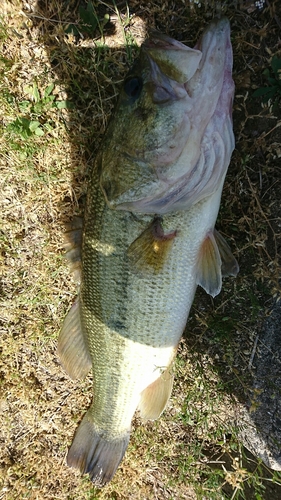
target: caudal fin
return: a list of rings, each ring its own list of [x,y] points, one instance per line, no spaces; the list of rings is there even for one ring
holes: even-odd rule
[[[111,480],[126,451],[129,441],[130,435],[129,431],[122,435],[114,439],[104,438],[96,431],[91,414],[89,410],[84,417],[77,431],[67,456],[67,465],[79,469],[82,474],[88,473],[92,481],[96,486],[101,487]]]

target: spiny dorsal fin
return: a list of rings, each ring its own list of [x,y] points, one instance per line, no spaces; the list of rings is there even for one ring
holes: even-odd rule
[[[66,251],[66,256],[70,264],[70,269],[73,274],[76,281],[81,282],[81,259],[82,239],[82,235],[83,223],[81,217],[74,217],[72,221],[66,225],[66,231],[64,237],[64,247]]]
[[[82,474],[88,473],[92,481],[96,486],[101,487],[110,481],[123,457],[128,445],[130,434],[130,430],[116,438],[109,438],[99,435],[95,427],[91,411],[89,408],[78,428],[67,456],[67,464],[71,467],[79,469]]]
[[[238,263],[232,253],[229,246],[226,241],[218,231],[214,228],[214,236],[218,247],[222,262],[221,270],[222,272],[222,276],[237,276],[239,271],[239,267]]]
[[[202,244],[199,252],[197,268],[197,283],[209,294],[213,297],[219,294],[221,289],[222,283],[222,274],[221,269],[222,263],[218,247],[214,236],[213,231],[209,231]]]
[[[65,319],[58,340],[58,353],[63,367],[72,379],[81,379],[86,376],[92,366],[91,359],[86,340],[83,334],[80,313],[79,297],[72,306]]]
[[[174,376],[173,375],[171,366],[169,366],[161,375],[159,378],[142,391],[139,406],[140,413],[143,420],[154,420],[158,418],[164,410],[170,397],[172,391],[173,383]]]
[[[130,246],[128,250],[128,256],[133,267],[138,270],[151,270],[157,273],[162,269],[172,247],[173,241],[176,236],[176,230],[170,233],[165,235],[161,223],[161,219],[157,218],[152,223]]]

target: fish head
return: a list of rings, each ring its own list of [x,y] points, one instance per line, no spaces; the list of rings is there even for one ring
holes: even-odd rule
[[[125,79],[120,94],[116,109],[108,128],[100,153],[99,163],[100,173],[100,184],[108,204],[112,209],[127,210],[145,213],[166,213],[176,209],[183,209],[197,200],[201,180],[206,185],[206,177],[202,163],[202,144],[206,129],[216,111],[226,75],[231,78],[232,59],[229,24],[227,19],[213,22],[193,49],[165,35],[155,32],[142,45],[139,57]],[[223,119],[232,112],[229,97],[227,101],[228,110],[224,104]],[[190,196],[194,186],[195,196]],[[215,190],[212,185],[209,195]]]
[[[101,169],[101,185],[108,203],[113,208],[118,208],[121,204],[141,198],[149,192],[153,193],[161,181],[161,171],[166,165],[175,161],[180,154],[189,133],[190,124],[186,110],[189,106],[189,97],[184,83],[192,77],[198,67],[202,55],[200,51],[191,49],[168,37],[154,32],[148,40],[142,46],[139,57],[127,76],[122,86],[116,110],[108,128],[102,150]]]

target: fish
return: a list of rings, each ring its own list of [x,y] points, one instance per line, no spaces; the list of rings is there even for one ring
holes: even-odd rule
[[[58,340],[58,353],[63,367],[72,379],[83,379],[92,369],[93,381],[93,401],[78,427],[67,455],[67,464],[88,475],[96,487],[102,487],[112,479],[128,447],[133,416],[137,409],[144,420],[155,420],[163,413],[171,394],[174,376],[173,364],[198,284],[213,297],[221,291],[223,276],[237,276],[238,264],[225,240],[215,228],[224,181],[234,146],[234,138],[231,113],[234,90],[232,75],[232,52],[229,20],[223,18],[211,21],[193,49],[163,34],[153,31],[141,47],[140,54],[123,83],[117,105],[92,168],[88,186],[83,226],[70,230],[68,252],[80,277],[79,295],[65,318]],[[81,262],[79,246],[82,239]]]

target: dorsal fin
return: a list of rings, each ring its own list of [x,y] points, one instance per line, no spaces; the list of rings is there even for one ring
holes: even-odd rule
[[[78,217],[74,217],[72,221],[66,225],[66,231],[64,237],[64,246],[66,253],[66,257],[70,264],[70,268],[75,280],[80,283],[81,279],[81,260],[82,238],[82,233],[83,225],[82,218]]]
[[[63,367],[72,379],[81,379],[85,377],[89,371],[92,365],[86,339],[83,333],[80,315],[80,308],[79,299],[78,297],[66,316],[58,340],[58,353]]]

